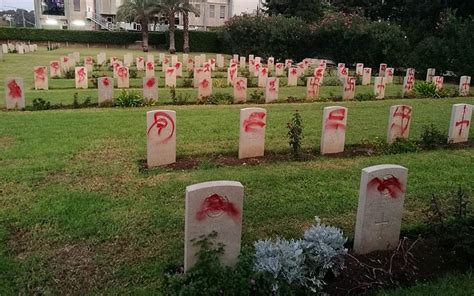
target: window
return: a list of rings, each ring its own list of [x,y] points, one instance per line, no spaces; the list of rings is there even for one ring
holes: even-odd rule
[[[80,1],[82,0],[74,0],[73,3],[74,11],[79,11],[81,10],[80,5]]]
[[[41,4],[42,10],[42,14],[45,15],[59,15],[63,16],[65,15],[64,10],[64,0],[42,0]]]
[[[226,7],[224,6],[220,6],[220,19],[225,19],[225,13]]]
[[[199,4],[195,4],[195,9],[199,12],[199,16],[201,13],[201,5]],[[195,15],[195,17],[200,17],[196,15]]]
[[[209,17],[211,18],[215,18],[215,5],[210,5],[209,8]]]

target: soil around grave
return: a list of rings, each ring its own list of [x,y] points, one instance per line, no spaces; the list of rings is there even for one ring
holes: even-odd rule
[[[161,167],[161,169],[182,171],[208,167],[233,166],[254,166],[263,164],[295,161],[304,162],[313,160],[324,157],[327,158],[348,158],[360,156],[368,156],[381,155],[373,150],[362,145],[347,146],[344,152],[340,153],[321,156],[317,150],[307,150],[303,151],[299,159],[295,160],[291,154],[282,152],[270,152],[266,151],[264,156],[256,158],[239,159],[236,154],[222,154],[214,155],[192,156],[178,158],[175,163]],[[439,149],[460,150],[474,147],[474,141],[470,141],[465,143],[452,144],[436,148]],[[140,172],[146,172],[157,168],[148,168],[146,159],[140,159],[138,162]],[[433,149],[426,149],[425,151],[435,150]]]
[[[420,237],[416,239],[403,238],[399,243],[398,247],[393,251],[379,251],[364,255],[357,255],[349,252],[345,259],[345,267],[338,277],[332,277],[327,279],[328,285],[323,290],[330,295],[353,295],[364,294],[375,291],[382,288],[386,289],[412,285],[421,282],[431,281],[444,275],[451,271],[466,271],[469,267],[469,262],[462,263],[453,261],[447,256],[447,250],[440,247],[431,239],[425,239]]]

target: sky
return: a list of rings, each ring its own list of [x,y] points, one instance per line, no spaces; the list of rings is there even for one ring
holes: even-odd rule
[[[5,6],[9,6],[17,8],[22,8],[28,10],[33,10],[34,8],[33,0],[0,0],[0,10],[6,10],[10,8]],[[234,11],[237,15],[244,11],[251,12],[257,7],[258,0],[234,0]]]

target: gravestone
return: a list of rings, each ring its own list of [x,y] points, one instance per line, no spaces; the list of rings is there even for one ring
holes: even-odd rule
[[[470,76],[463,76],[460,78],[459,91],[460,96],[468,96],[470,92],[470,88],[471,78]]]
[[[227,80],[227,84],[229,85],[233,85],[234,80],[237,76],[238,75],[237,71],[237,67],[230,67],[229,69],[228,67]]]
[[[346,68],[344,63],[338,63],[338,69],[337,67],[338,71],[338,77],[339,79],[343,79],[344,78],[345,81],[345,78],[348,74],[347,70],[346,70],[344,71]],[[343,75],[345,73],[344,77]],[[343,71],[345,72],[343,73]]]
[[[277,63],[275,67],[275,76],[279,77],[284,76],[284,64],[282,63]]]
[[[214,71],[215,71],[216,67],[216,60],[214,58],[210,58],[212,59],[208,59],[210,60],[208,61],[211,67],[211,70]]]
[[[144,77],[143,80],[143,95],[144,99],[148,102],[156,102],[158,99],[158,82],[156,78],[154,77]]]
[[[404,79],[402,93],[402,97],[404,97],[412,92],[414,85],[415,81],[415,77],[413,76],[408,76],[404,77]]]
[[[387,64],[383,63],[381,63],[379,67],[379,77],[385,77],[386,74]]]
[[[314,71],[314,77],[316,77],[319,81],[319,85],[322,85],[324,80],[325,68],[321,66],[318,66]]]
[[[87,69],[84,67],[76,67],[75,70],[75,85],[76,89],[87,89],[88,87],[88,76]]]
[[[132,53],[128,53],[124,55],[124,66],[129,67],[132,65],[133,61],[133,55]]]
[[[271,78],[267,78],[266,82],[265,101],[266,103],[270,103],[278,100],[279,86],[279,78],[273,77],[269,77]]]
[[[250,54],[249,57],[249,61],[252,60],[256,59],[254,58],[256,57],[252,54]]]
[[[174,64],[175,70],[176,68],[177,77],[182,77],[183,75],[183,70],[182,63],[180,62],[178,62]]]
[[[408,139],[409,135],[411,122],[412,112],[412,107],[408,105],[394,105],[396,106],[391,106],[390,111],[388,124],[387,139],[387,143],[390,144],[394,143],[397,138]]]
[[[385,94],[386,82],[384,77],[376,77],[374,83],[374,92],[376,99],[383,99],[385,98]]]
[[[258,157],[264,156],[265,144],[266,120],[267,110],[262,108],[246,108],[240,110],[240,127],[239,150],[239,159]]]
[[[112,65],[118,62],[119,60],[117,57],[113,56],[110,58],[110,64]]]
[[[194,70],[194,60],[190,57],[189,56],[187,60],[186,67],[187,71],[189,72]]]
[[[73,52],[72,54],[74,58],[75,62],[76,63],[80,62],[81,58],[80,60],[80,53],[78,52]]]
[[[167,68],[171,66],[171,62],[169,58],[165,56],[163,60],[162,61],[162,72],[166,73]]]
[[[112,104],[111,103],[113,102],[114,92],[114,79],[110,77],[99,77],[97,83],[98,81],[98,100],[99,106]]]
[[[200,56],[195,56],[194,59],[194,67],[201,67],[203,62],[204,61],[202,61]]]
[[[184,254],[185,260],[184,268],[185,272],[194,266],[197,260],[196,255],[200,250],[199,246],[195,245],[194,240],[207,236],[213,232],[217,232],[216,243],[224,245],[224,253],[218,257],[222,265],[231,266],[236,264],[240,254],[242,226],[244,188],[241,183],[229,181],[214,181],[192,185],[186,188],[185,231],[185,250]]]
[[[254,68],[255,69],[254,73],[253,73],[255,77],[258,77],[261,69],[262,68],[262,64],[260,63],[255,63]]]
[[[168,110],[155,110],[147,112],[147,164],[149,168],[171,164],[176,162],[176,112]]]
[[[212,95],[212,79],[206,78],[199,80],[198,95],[199,100],[201,100],[206,97],[208,97]]]
[[[298,71],[297,68],[289,68],[288,71],[288,81],[287,86],[297,86],[298,75]]]
[[[202,64],[206,62],[207,61],[206,54],[202,53],[201,55],[200,53],[200,59]]]
[[[299,77],[304,75],[305,73],[305,63],[303,62],[301,62],[297,64],[298,74]]]
[[[435,85],[437,91],[441,90],[443,88],[444,78],[443,76],[433,76],[432,81]]]
[[[16,46],[17,52],[19,54],[23,54],[25,53],[23,45],[19,44],[17,44],[17,48]]]
[[[208,62],[204,62],[202,65],[202,68],[205,70],[203,71],[210,72],[212,71],[211,66],[212,65]]]
[[[238,77],[234,79],[234,86],[233,84],[234,90],[234,103],[245,103],[247,99],[247,78],[242,77]]]
[[[136,58],[136,61],[137,71],[144,71],[145,69],[145,61],[144,57],[140,56]]]
[[[174,64],[178,63],[178,56],[176,55],[171,55],[171,65],[176,65]]]
[[[225,66],[224,56],[221,54],[217,54],[216,57],[216,63],[218,68],[224,68]]]
[[[106,54],[104,53],[101,53],[97,54],[97,64],[100,65],[104,65],[106,61]]]
[[[388,68],[387,67],[386,72],[385,78],[387,86],[389,84],[393,84],[394,70],[394,68]]]
[[[88,72],[92,73],[94,66],[94,61],[92,57],[90,56],[88,56],[84,58],[84,65],[86,68]]]
[[[258,87],[262,88],[266,87],[266,84],[268,76],[268,69],[263,67],[262,67],[259,72],[258,79]]]
[[[344,82],[343,89],[343,100],[350,100],[354,99],[355,95],[355,91],[356,79],[355,77],[347,77]]]
[[[273,57],[269,57],[267,63],[267,67],[269,70],[273,70],[275,65],[275,61]]]
[[[176,87],[176,74],[177,72],[175,67],[169,67],[166,69],[165,76],[165,83],[166,87],[170,87],[172,88]]]
[[[467,142],[469,137],[469,131],[472,124],[472,113],[473,105],[465,104],[455,104],[452,108],[451,118],[450,122],[448,138],[448,143],[456,143]]]
[[[117,68],[117,87],[120,88],[129,88],[129,68],[124,66],[121,66]]]
[[[246,67],[246,57],[240,57],[239,66],[243,69],[247,68]]]
[[[2,50],[3,54],[8,54],[9,53],[8,46],[7,44],[2,44]]]
[[[325,59],[321,60],[320,59],[320,63],[319,66],[324,68],[325,70],[327,67],[327,60],[323,60]]]
[[[294,61],[290,59],[286,59],[285,62],[285,68],[290,69],[292,66],[293,62]]]
[[[13,78],[5,78],[5,91],[6,105],[6,109],[10,110],[11,109],[25,109],[25,103],[24,84],[22,78],[11,77]]]
[[[406,73],[406,77],[414,77],[415,75],[415,69],[413,68],[407,68]]]
[[[319,78],[315,77],[308,77],[307,80],[307,84],[306,95],[307,99],[314,100],[315,100],[319,99],[320,83],[320,82]]]
[[[69,71],[70,69],[70,58],[67,56],[63,56],[61,59],[61,65],[60,65],[62,73],[65,73]]]
[[[393,250],[398,246],[399,240],[404,201],[407,183],[407,178],[408,170],[402,166],[396,165],[378,165],[363,169],[361,178],[358,204],[357,217],[354,240],[354,252],[358,254],[366,254],[375,251],[382,251]]]
[[[189,58],[189,54],[185,53],[183,53],[182,57],[182,61],[183,65],[186,64],[186,63]]]
[[[356,66],[356,75],[361,76],[363,75],[364,65],[363,63],[357,63]]]
[[[147,54],[147,58],[146,63],[152,63],[153,65],[155,64],[154,55],[150,54]]]
[[[371,83],[371,79],[372,69],[370,68],[365,68],[363,69],[362,84],[363,86],[370,85]]]
[[[50,76],[51,78],[56,77],[61,77],[61,62],[58,60],[54,61],[51,61],[50,64]]]
[[[149,61],[146,62],[145,77],[155,77],[155,70],[154,63]]]
[[[340,153],[344,151],[345,141],[345,134],[347,122],[348,109],[344,107],[336,106],[330,107],[324,107],[322,129],[321,145],[320,149],[322,155]]]
[[[158,59],[158,63],[162,63],[165,57],[165,54],[163,53],[159,53]]]
[[[426,82],[433,82],[433,78],[434,78],[436,74],[436,70],[433,68],[429,68],[428,70],[427,68]]]
[[[253,74],[255,71],[255,60],[249,60],[249,72]]]
[[[43,66],[37,66],[39,67],[34,67],[34,80],[35,90],[48,90],[48,82],[47,67]]]

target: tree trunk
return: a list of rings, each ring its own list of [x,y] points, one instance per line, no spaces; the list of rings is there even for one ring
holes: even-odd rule
[[[184,53],[188,53],[190,52],[189,37],[189,12],[185,11],[183,14],[183,51]]]
[[[174,12],[171,12],[169,15],[169,50],[170,54],[174,54],[176,53],[175,42],[175,16]]]
[[[142,25],[142,32],[143,50],[144,52],[148,52],[149,48],[149,33],[148,22],[142,22],[141,27]]]

